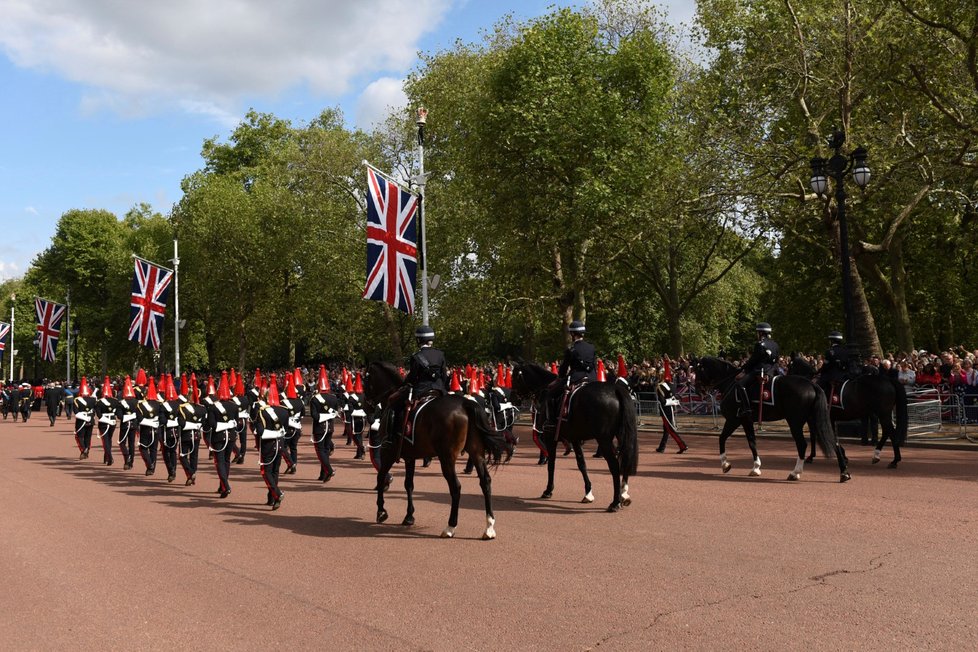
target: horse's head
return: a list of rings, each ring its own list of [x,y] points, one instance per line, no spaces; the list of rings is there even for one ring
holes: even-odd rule
[[[799,355],[793,355],[788,367],[788,374],[802,376],[809,379],[813,378],[815,374],[815,367],[803,357]]]
[[[391,363],[379,361],[368,363],[364,379],[364,402],[367,408],[372,410],[383,404],[389,395],[395,390],[402,386],[404,381],[398,369]]]
[[[512,373],[512,396],[517,399],[534,398],[557,377],[544,367],[540,365],[532,363],[521,362],[514,365]]]
[[[721,359],[712,357],[703,357],[693,361],[692,368],[695,374],[695,388],[701,393],[715,388],[720,384],[732,378],[736,375],[737,369],[731,364]]]

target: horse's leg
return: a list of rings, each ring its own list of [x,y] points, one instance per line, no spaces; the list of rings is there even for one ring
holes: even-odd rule
[[[748,445],[752,455],[753,461],[753,465],[752,470],[748,473],[752,477],[756,477],[761,475],[761,460],[757,452],[756,441],[756,435],[753,424],[752,417],[748,415],[744,417],[742,423],[745,433]]]
[[[585,494],[581,502],[584,503],[590,503],[594,501],[594,496],[592,492],[592,486],[587,471],[586,462],[580,441],[576,441],[572,443],[578,468],[582,475],[584,486]],[[603,457],[603,452],[600,443],[598,449],[599,454]]]
[[[804,459],[805,463],[813,463],[815,458],[816,452],[816,432],[811,421],[808,425],[810,436],[810,450],[808,456]]]
[[[551,498],[554,488],[554,482],[555,462],[557,443],[556,437],[552,434],[546,439],[547,449],[547,459],[548,481],[547,486],[540,498],[547,499]]]
[[[443,475],[448,485],[451,497],[451,508],[448,526],[443,531],[441,535],[444,538],[453,538],[458,519],[458,513],[461,491],[461,484],[458,478],[456,468],[456,461],[449,451],[439,454],[439,459],[441,466]]]
[[[475,465],[476,472],[479,478],[482,491],[484,497],[487,527],[483,534],[483,540],[490,540],[496,538],[496,533],[494,527],[495,520],[492,508],[491,489],[491,477],[487,468],[483,457],[479,456],[476,460]]]
[[[382,523],[387,520],[388,514],[384,507],[384,493],[390,484],[390,476],[389,471],[392,467],[394,463],[393,454],[381,449],[379,455],[379,461],[377,475],[377,522]]]
[[[727,460],[726,449],[726,443],[736,428],[738,424],[737,420],[733,419],[727,418],[724,423],[719,439],[719,449],[721,465],[721,469],[724,474],[731,470],[732,466]]]
[[[600,447],[608,464],[609,471],[612,477],[613,485],[613,500],[607,509],[608,512],[616,512],[620,510],[622,506],[621,477],[621,473],[620,464],[617,455],[609,441]]]
[[[413,494],[414,486],[415,464],[416,460],[414,458],[404,457],[405,471],[405,477],[404,484],[407,497],[407,513],[401,525],[409,526],[414,525],[415,520],[413,515],[414,513]]]
[[[794,469],[786,478],[790,481],[795,481],[800,480],[804,465],[808,461],[805,456],[807,445],[804,429],[804,424],[800,422],[797,423],[789,421],[789,427],[793,438],[796,444],[798,455]],[[815,435],[813,431],[811,435],[813,440],[812,445],[813,453],[815,446]]]

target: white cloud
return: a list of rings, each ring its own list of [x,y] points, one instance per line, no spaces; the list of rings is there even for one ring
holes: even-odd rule
[[[0,281],[2,281],[18,277],[20,274],[20,266],[15,262],[0,261]]]
[[[355,77],[393,70],[404,71],[414,62],[420,37],[438,26],[453,0],[281,0],[275,3],[262,0],[173,0],[155,3],[108,0],[0,0],[0,49],[18,66],[46,71],[89,87],[82,104],[85,110],[109,109],[125,114],[142,114],[173,106],[189,112],[209,114],[226,123],[233,120],[237,102],[249,97],[274,95],[302,84],[318,95],[336,97],[346,92]]]
[[[403,89],[404,80],[387,77],[382,77],[370,83],[359,96],[356,107],[356,125],[361,128],[366,129],[383,122],[392,111],[404,108],[407,104],[407,97]]]
[[[39,215],[39,214],[36,208],[32,206],[26,206],[23,212],[33,215]]]

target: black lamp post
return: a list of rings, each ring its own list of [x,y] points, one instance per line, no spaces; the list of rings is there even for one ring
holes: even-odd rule
[[[37,374],[37,360],[39,351],[40,341],[40,333],[36,333],[34,337],[33,342],[34,353],[33,358],[33,371],[32,384],[37,382],[38,375]]]
[[[78,379],[78,360],[80,356],[80,347],[78,338],[80,331],[78,320],[77,318],[73,321],[71,334],[73,343],[75,348],[75,352],[73,376],[76,382]]]
[[[846,341],[852,347],[855,343],[855,326],[853,308],[854,304],[851,277],[851,267],[846,216],[846,193],[844,187],[845,176],[851,171],[855,182],[861,189],[865,188],[872,174],[866,164],[867,150],[862,147],[856,148],[849,157],[841,152],[846,139],[844,131],[835,131],[828,140],[828,145],[835,150],[834,155],[828,159],[818,157],[811,159],[812,176],[810,182],[813,190],[819,197],[828,195],[828,176],[835,181],[835,195],[840,231],[840,254],[842,266],[842,285],[845,319]]]

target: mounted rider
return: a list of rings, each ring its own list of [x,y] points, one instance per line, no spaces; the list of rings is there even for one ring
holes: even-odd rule
[[[409,361],[409,370],[405,378],[405,387],[392,398],[391,405],[393,415],[393,428],[390,434],[402,434],[401,428],[406,416],[418,401],[427,395],[435,393],[439,395],[447,394],[448,382],[447,367],[443,351],[433,346],[435,334],[431,327],[427,324],[417,327],[415,335],[419,350],[412,355]]]
[[[842,382],[848,375],[850,368],[850,360],[851,354],[848,348],[843,342],[843,334],[838,331],[831,331],[827,337],[830,343],[829,349],[825,350],[823,363],[820,369],[817,383],[823,390],[826,396],[832,397],[833,386]]]
[[[746,387],[756,382],[762,377],[771,377],[776,375],[777,364],[779,357],[779,346],[771,337],[772,329],[769,323],[761,322],[755,326],[757,340],[752,351],[751,355],[741,368],[735,379],[736,384],[735,395],[739,410],[737,416],[747,416],[752,414],[751,402]]]
[[[572,342],[565,351],[563,359],[558,369],[558,378],[550,385],[549,394],[548,426],[555,428],[560,415],[560,411],[566,396],[576,386],[586,382],[595,382],[597,378],[597,358],[594,346],[584,339],[586,330],[583,321],[573,320],[568,327]]]

